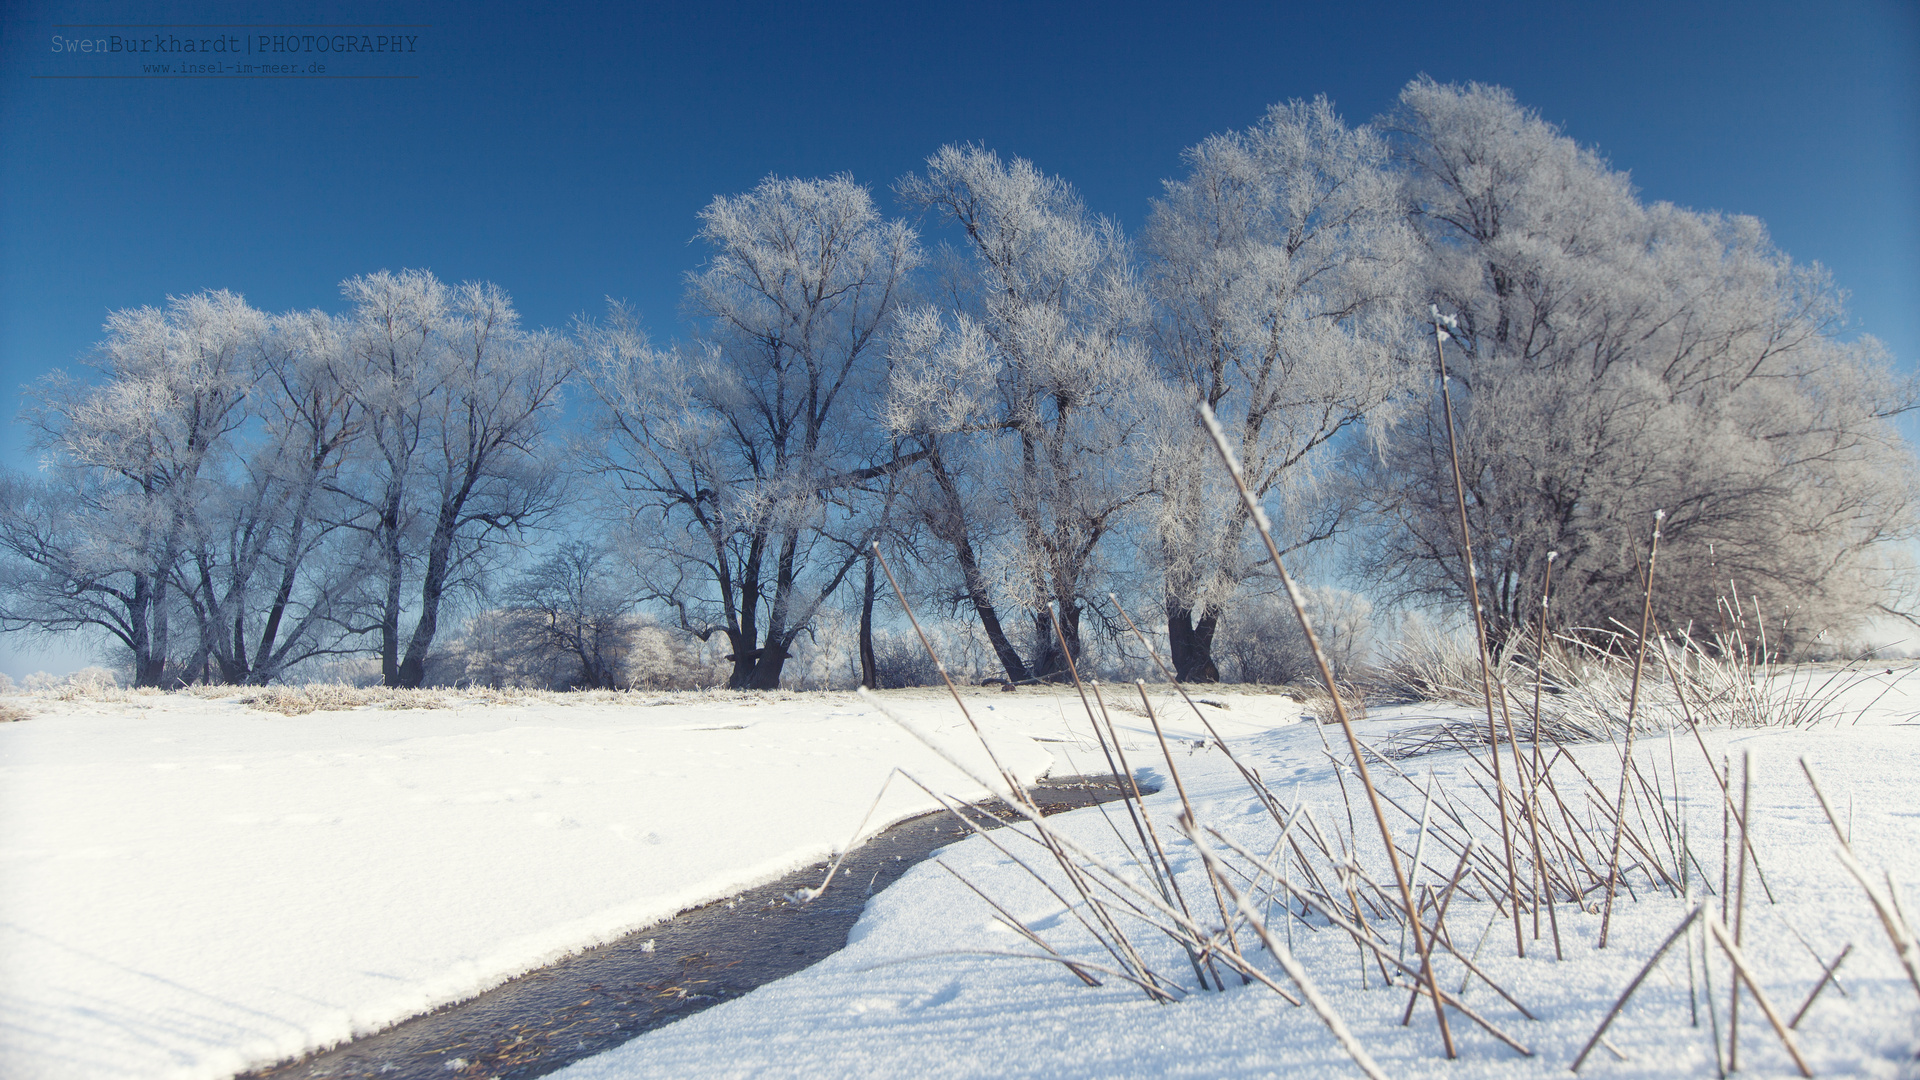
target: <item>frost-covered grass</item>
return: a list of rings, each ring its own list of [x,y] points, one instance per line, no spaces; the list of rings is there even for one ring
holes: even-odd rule
[[[1920,664],[1905,659],[1786,663],[1734,636],[1706,643],[1680,634],[1653,640],[1642,668],[1636,701],[1633,649],[1624,634],[1572,636],[1557,639],[1536,659],[1519,655],[1524,642],[1494,658],[1495,694],[1504,692],[1506,711],[1519,719],[1519,734],[1530,737],[1537,708],[1542,737],[1563,742],[1617,740],[1625,733],[1630,710],[1638,730],[1655,732],[1694,726],[1764,728],[1849,724],[1908,679],[1920,679]],[[1485,699],[1477,657],[1459,641],[1422,633],[1397,646],[1375,680],[1387,694],[1452,703],[1469,710],[1482,710]],[[1484,713],[1405,733],[1387,752],[1401,758],[1485,741]]]

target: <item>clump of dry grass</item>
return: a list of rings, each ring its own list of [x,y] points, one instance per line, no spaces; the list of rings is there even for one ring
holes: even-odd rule
[[[104,701],[128,701],[142,690],[122,688],[114,674],[105,668],[89,666],[62,678],[40,673],[28,676],[25,686],[30,693],[63,701],[99,700]]]
[[[718,689],[686,691],[618,690],[551,690],[515,687],[426,688],[412,689],[332,683],[311,683],[242,687],[219,684],[197,684],[181,687],[179,692],[205,699],[231,701],[257,709],[290,716],[364,708],[397,710],[450,708],[460,705],[503,706],[529,705],[646,707],[690,700],[763,702],[791,700],[793,694],[778,692],[772,694]]]
[[[1561,745],[1614,740],[1625,735],[1629,713],[1642,731],[1686,730],[1696,724],[1710,728],[1800,728],[1854,721],[1894,687],[1891,682],[1859,709],[1842,708],[1841,701],[1880,669],[1864,662],[1817,666],[1789,664],[1767,654],[1746,651],[1734,640],[1699,641],[1683,633],[1651,639],[1635,702],[1631,637],[1618,632],[1589,631],[1555,637],[1532,657],[1520,658],[1517,649],[1505,650],[1495,670],[1495,691],[1525,726],[1522,736],[1531,739],[1537,722],[1539,738]],[[1423,645],[1390,666],[1403,693],[1418,685],[1428,698],[1479,708],[1481,691],[1462,684],[1462,656],[1443,645]],[[1401,759],[1485,742],[1478,720],[1462,716],[1400,733],[1385,752]]]
[[[1467,642],[1428,623],[1414,622],[1387,648],[1385,658],[1373,672],[1370,681],[1378,693],[1403,701],[1447,701],[1472,709],[1483,708],[1484,698],[1478,654]],[[1489,658],[1496,681],[1512,682],[1519,662],[1513,648],[1495,650]]]
[[[27,720],[32,716],[30,712],[10,702],[0,702],[0,723],[7,723]]]
[[[342,711],[365,707],[388,709],[440,709],[448,707],[443,691],[430,689],[406,689],[379,687],[358,687],[334,682],[294,686],[273,685],[249,689],[237,695],[233,695],[233,688],[206,688],[211,691],[225,690],[223,694],[207,693],[200,696],[232,697],[238,702],[257,709],[291,716],[323,711]]]
[[[1311,718],[1319,723],[1331,725],[1339,723],[1334,707],[1333,698],[1324,687],[1304,686],[1297,689],[1298,698],[1301,702],[1303,718]],[[1357,684],[1342,682],[1338,684],[1340,701],[1351,720],[1362,720],[1366,719],[1369,694],[1366,688]]]

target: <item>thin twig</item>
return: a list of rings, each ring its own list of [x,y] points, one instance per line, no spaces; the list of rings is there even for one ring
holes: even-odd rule
[[[1823,966],[1822,976],[1788,1024],[1789,1029],[1797,1029],[1797,1025],[1810,1009],[1819,995],[1829,983],[1833,982],[1838,969],[1851,952],[1853,946],[1850,942],[1832,962]]]
[[[1744,982],[1767,1018],[1803,1076],[1811,1078],[1812,1074],[1799,1049],[1791,1031],[1785,1024],[1760,986],[1751,966],[1724,925],[1708,912],[1707,926],[1733,965],[1738,981]],[[1738,1071],[1730,1064],[1729,1071]]]
[[[1443,343],[1449,335],[1441,323],[1454,324],[1453,316],[1442,318],[1436,308],[1432,308],[1438,372],[1453,483],[1456,498],[1469,602],[1474,614],[1475,635],[1488,727],[1488,742],[1496,787],[1499,792],[1498,806],[1509,895],[1517,898],[1511,909],[1517,956],[1525,957],[1525,945],[1517,899],[1519,893],[1500,752],[1498,731],[1495,724],[1493,689],[1494,680],[1474,558]],[[1501,696],[1504,713],[1506,696],[1503,684]],[[1517,768],[1518,752],[1516,747],[1513,751]],[[1508,724],[1511,739],[1511,720],[1509,715]]]
[[[1581,1052],[1574,1060],[1569,1071],[1577,1072],[1588,1055],[1597,1044],[1630,998],[1670,947],[1683,935],[1702,914],[1703,906],[1697,903],[1688,914],[1655,951],[1618,998]]]
[[[1612,851],[1608,865],[1608,883],[1601,929],[1597,947],[1605,948],[1607,944],[1619,870],[1619,858],[1622,833],[1625,829],[1625,807],[1635,732],[1635,716],[1639,700],[1640,688],[1650,622],[1654,576],[1664,511],[1656,510],[1646,574],[1642,618],[1635,658],[1626,724],[1619,795],[1614,812],[1615,826]]]

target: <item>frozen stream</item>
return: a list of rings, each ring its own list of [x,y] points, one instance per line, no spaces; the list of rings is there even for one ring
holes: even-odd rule
[[[820,884],[827,864],[809,866],[765,885],[681,913],[670,920],[517,978],[479,996],[409,1020],[387,1030],[293,1062],[242,1075],[245,1080],[364,1077],[403,1080],[469,1075],[509,1078],[537,1077],[810,966],[844,947],[867,898],[967,831],[943,811],[901,822],[851,852],[828,891],[810,903],[791,903],[792,892]],[[1119,794],[1113,778],[1072,776],[1034,784],[1031,792],[1048,814],[1114,800]]]

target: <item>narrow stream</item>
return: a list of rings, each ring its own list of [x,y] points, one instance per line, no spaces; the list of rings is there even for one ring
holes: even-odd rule
[[[792,903],[789,894],[820,884],[827,864],[814,864],[774,882],[681,913],[672,919],[511,980],[485,993],[311,1056],[240,1075],[236,1080],[294,1080],[298,1078],[413,1080],[484,1077],[506,1080],[537,1077],[810,966],[843,947],[867,900],[935,850],[963,838],[966,829],[942,811],[903,821],[849,853],[830,889],[811,903]],[[1033,799],[1049,814],[1115,800],[1121,792],[1113,776],[1065,776],[1032,785]]]

